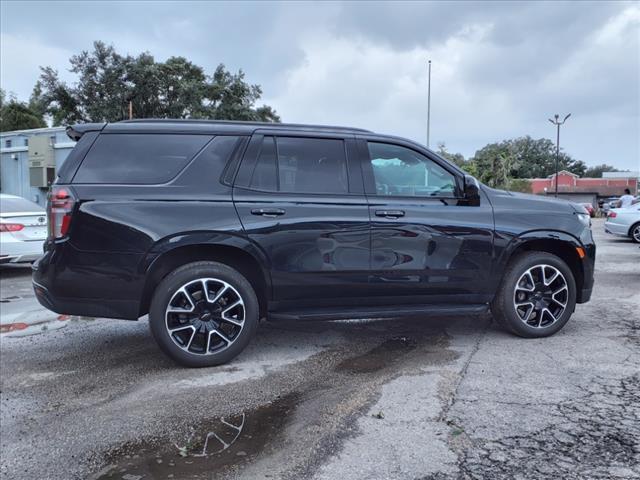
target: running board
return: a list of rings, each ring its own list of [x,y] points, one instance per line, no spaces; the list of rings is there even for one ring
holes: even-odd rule
[[[367,307],[358,306],[305,309],[271,312],[267,315],[269,320],[298,320],[313,321],[332,320],[382,318],[395,318],[413,316],[433,317],[454,316],[479,315],[487,313],[489,309],[488,304],[455,305],[431,304],[424,304],[420,305],[406,305]]]

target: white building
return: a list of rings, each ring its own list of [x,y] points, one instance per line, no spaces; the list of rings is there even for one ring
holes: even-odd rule
[[[55,178],[56,173],[66,159],[70,151],[76,144],[67,137],[64,126],[26,130],[13,131],[0,133],[0,192],[21,196],[44,206],[46,202],[46,195],[49,185]]]
[[[626,172],[603,172],[603,178],[636,178],[636,179],[640,178],[640,171],[628,171]]]

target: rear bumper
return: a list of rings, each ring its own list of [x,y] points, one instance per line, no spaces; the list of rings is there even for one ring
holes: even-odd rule
[[[0,255],[0,264],[5,264],[12,263],[10,264],[21,263],[28,263],[36,261],[42,254],[41,252],[38,253],[24,254],[12,256],[10,255]]]
[[[32,282],[34,291],[37,299],[40,304],[47,309],[59,314],[64,314],[91,317],[110,318],[133,319],[130,314],[131,306],[128,302],[120,302],[111,300],[97,299],[62,298],[53,296],[46,287],[33,280]]]
[[[64,296],[56,293],[55,284],[61,282],[55,264],[52,260],[52,252],[48,251],[32,265],[32,283],[35,295],[39,303],[44,307],[56,313],[92,317],[111,318],[135,320],[139,318],[139,302],[109,298],[87,298]]]
[[[16,240],[8,235],[3,233],[0,243],[0,264],[11,263],[21,263],[32,262],[38,259],[43,253],[43,240],[26,241]]]
[[[627,225],[623,225],[611,222],[605,222],[604,227],[605,232],[611,234],[621,236],[628,236],[629,226]]]

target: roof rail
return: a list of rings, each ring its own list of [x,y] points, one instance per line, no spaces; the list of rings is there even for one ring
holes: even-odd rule
[[[209,124],[254,126],[258,128],[275,128],[314,129],[348,131],[368,133],[373,133],[369,130],[359,128],[339,126],[286,123],[263,122],[255,121],[243,121],[221,120],[197,119],[165,119],[151,118],[149,119],[139,119],[123,120],[116,123],[192,123]]]

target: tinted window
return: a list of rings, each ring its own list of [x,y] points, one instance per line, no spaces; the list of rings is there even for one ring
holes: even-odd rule
[[[260,152],[251,177],[250,183],[250,187],[259,190],[278,191],[277,178],[277,158],[275,141],[274,137],[264,137]]]
[[[368,147],[378,195],[391,196],[415,196],[426,197],[430,196],[447,197],[455,196],[456,183],[455,176],[428,158],[411,149],[395,145],[381,143],[369,142]]]
[[[104,134],[99,136],[82,163],[74,178],[74,183],[154,184],[167,182],[176,176],[196,154],[212,138],[203,135],[131,134]]]
[[[277,137],[278,161],[279,190],[283,192],[302,193],[348,193],[348,183],[346,159],[343,141],[334,139],[319,139],[288,137]]]
[[[44,212],[44,209],[39,205],[35,203],[20,197],[0,197],[0,213],[36,212]]]
[[[348,193],[348,182],[346,158],[343,140],[290,137],[265,137],[249,183],[250,188],[271,191],[278,191],[288,193]]]

